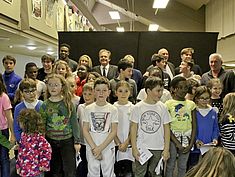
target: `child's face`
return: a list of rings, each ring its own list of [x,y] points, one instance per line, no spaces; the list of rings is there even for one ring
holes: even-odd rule
[[[42,63],[44,69],[47,70],[53,69],[52,68],[52,61],[48,59],[45,59]]]
[[[62,75],[64,77],[65,77],[67,72],[66,67],[67,66],[63,64],[59,64],[56,69],[56,73]]]
[[[128,87],[124,86],[120,86],[116,91],[116,96],[118,97],[118,101],[121,102],[127,102],[130,95],[130,91]]]
[[[35,101],[37,97],[37,91],[36,87],[32,87],[34,88],[23,89],[22,95],[25,101],[29,103],[31,103]]]
[[[51,96],[55,97],[57,96],[61,96],[62,92],[62,84],[59,78],[51,78],[48,80],[47,87],[49,92]]]
[[[213,85],[211,89],[211,93],[213,97],[216,97],[220,98],[220,94],[222,93],[222,88],[221,84],[217,83]]]
[[[96,77],[95,75],[91,74],[89,74],[87,80],[88,83],[93,82],[95,81]]]
[[[110,93],[110,91],[107,85],[105,84],[97,84],[95,87],[94,92],[95,94],[96,102],[106,102],[106,100],[108,97]]]
[[[184,100],[185,97],[188,91],[188,85],[187,81],[180,81],[177,86],[178,87],[174,89],[175,97],[178,101],[178,99],[180,100]]]
[[[83,65],[82,65],[78,67],[77,70],[77,74],[80,79],[85,79],[87,75],[87,68]]]
[[[125,78],[129,78],[127,79],[131,78],[132,74],[132,72],[133,68],[126,68],[125,70],[121,70],[121,72]]]
[[[28,77],[29,78],[30,78],[34,80],[36,80],[38,73],[38,68],[36,66],[32,66],[34,67],[30,67],[27,71],[26,73]]]
[[[164,88],[158,85],[157,86],[152,89],[153,90],[148,89],[147,93],[149,98],[151,98],[153,101],[158,102],[162,96],[163,92],[163,90]]]
[[[6,59],[3,64],[4,67],[6,72],[10,72],[14,71],[14,67],[15,65],[13,61],[11,60]]]
[[[74,94],[75,94],[75,89],[76,91],[77,87],[75,80],[74,79],[74,83],[72,80],[67,82],[71,93]]]
[[[86,104],[90,104],[94,102],[94,91],[92,90],[84,90],[83,93],[83,97]]]
[[[207,104],[208,105],[210,100],[210,96],[208,92],[206,92],[204,93],[197,98],[196,99],[197,106],[200,108],[207,108]]]

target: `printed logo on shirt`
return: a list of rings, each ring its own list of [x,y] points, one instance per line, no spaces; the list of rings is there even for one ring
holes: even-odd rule
[[[157,132],[161,125],[161,118],[159,114],[157,112],[153,111],[148,111],[144,112],[141,116],[140,121],[140,128],[145,132],[149,134],[153,134],[153,133]]]
[[[110,112],[91,112],[92,127],[93,125],[92,131],[100,133],[100,132],[104,132],[106,129],[108,132],[109,127],[106,127],[107,120],[110,114]]]
[[[177,119],[177,121],[185,121],[190,119],[190,117],[186,110],[185,109],[184,105],[183,104],[179,104],[175,106],[175,116]]]

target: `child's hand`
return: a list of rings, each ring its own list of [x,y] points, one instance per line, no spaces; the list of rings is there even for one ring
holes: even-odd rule
[[[197,140],[196,143],[196,145],[198,149],[203,145],[205,144],[200,140]]]
[[[128,145],[127,143],[123,143],[118,146],[118,150],[120,150],[122,152],[126,152]]]
[[[184,148],[180,143],[178,144],[176,144],[176,148],[177,148],[179,152],[181,152],[185,149]]]
[[[96,147],[92,149],[92,152],[96,159],[97,159],[101,156],[102,156],[101,152],[102,152],[100,148],[98,147],[100,146],[96,146]]]
[[[170,155],[169,150],[163,150],[162,155],[164,161],[166,162],[170,157]]]
[[[184,147],[184,150],[182,151],[183,155],[184,153],[188,153],[192,147],[188,146]]]
[[[16,172],[19,176],[20,174],[20,169],[17,169]]]
[[[218,142],[215,138],[212,143],[215,145],[219,144],[218,143]]]
[[[49,171],[49,168],[41,167],[39,167],[39,171],[46,172],[44,171]]]
[[[11,135],[10,138],[10,142],[11,144],[15,144],[16,142],[15,136]]]
[[[138,161],[139,161],[140,154],[137,148],[132,148],[132,153],[134,158]]]
[[[79,153],[81,148],[81,145],[79,144],[74,144],[74,146],[76,153]]]

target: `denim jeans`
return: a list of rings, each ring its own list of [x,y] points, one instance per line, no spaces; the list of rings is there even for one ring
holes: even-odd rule
[[[7,148],[0,145],[0,157],[1,173],[1,177],[9,177],[10,175],[10,167],[9,154],[9,150]],[[9,138],[9,130],[7,129],[3,129],[5,130],[1,130],[2,134],[3,135],[8,138]]]
[[[51,169],[49,173],[51,173],[51,176],[62,176],[62,172],[65,177],[73,177],[75,176],[76,168],[75,153],[73,137],[65,140],[54,140],[47,138],[47,139],[50,144],[52,148],[52,158],[50,164]]]

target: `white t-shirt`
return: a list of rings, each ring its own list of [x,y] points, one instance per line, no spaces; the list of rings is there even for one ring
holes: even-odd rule
[[[114,123],[118,123],[118,113],[117,108],[109,103],[103,106],[99,106],[95,103],[93,103],[85,107],[84,112],[84,117],[81,119],[85,122],[89,122],[90,133],[93,140],[96,145],[98,145],[102,144],[111,131],[111,124]],[[111,143],[110,144],[111,146],[115,146],[114,141]]]
[[[160,101],[164,103],[168,100],[172,99],[171,95],[169,91],[165,89],[163,89],[163,94],[161,98],[160,97]],[[145,93],[145,88],[141,89],[137,97],[137,100],[142,100],[146,99],[147,95],[146,91]]]
[[[116,102],[113,104],[118,110],[118,124],[117,135],[122,144],[128,138],[130,130],[130,123],[131,121],[130,116],[134,106],[131,102],[126,103],[128,104],[122,105],[118,104],[118,102]],[[117,161],[124,160],[129,160],[134,161],[134,157],[132,156],[132,152],[131,148],[127,148],[126,152],[124,152],[118,151],[117,154],[117,158],[116,156]]]
[[[137,144],[142,144],[146,146],[146,148],[153,150],[163,150],[164,148],[164,130],[163,125],[166,124],[170,123],[170,116],[166,107],[161,101],[159,101],[155,104],[148,104],[143,101],[141,101],[135,105],[132,112],[131,117],[131,121],[137,123],[138,123],[137,142]]]
[[[82,132],[83,128],[83,116],[82,115],[84,114],[84,110],[86,106],[85,102],[84,104],[79,104],[77,108],[77,116],[79,120],[80,130],[81,130],[80,133],[81,144],[85,144],[84,138],[83,135],[83,130]]]
[[[45,94],[47,89],[46,84],[43,82],[39,80],[37,80],[37,98],[39,98],[42,94],[42,97],[44,93]]]

